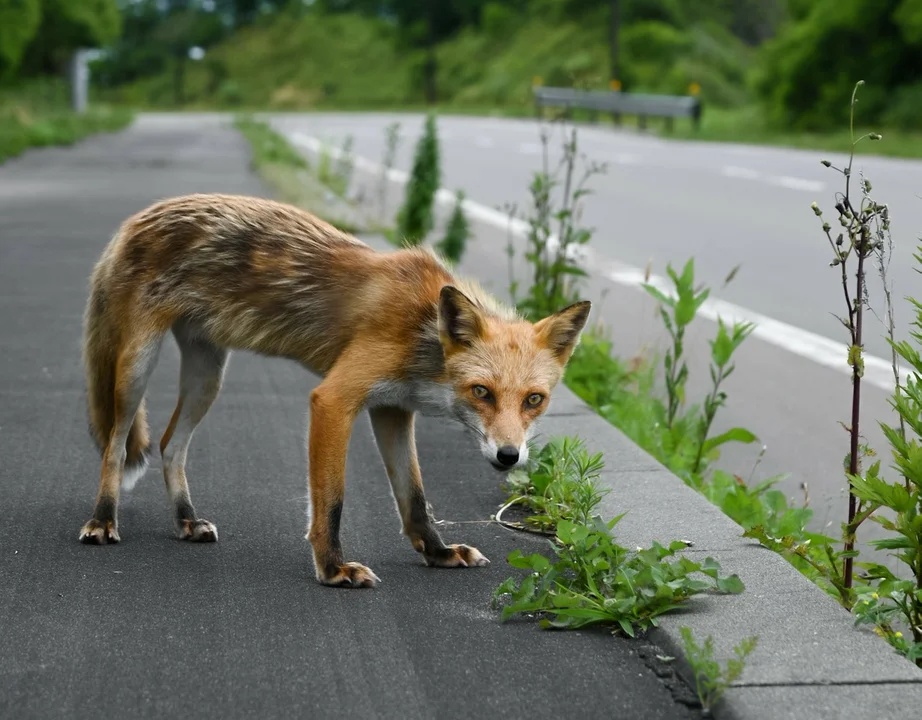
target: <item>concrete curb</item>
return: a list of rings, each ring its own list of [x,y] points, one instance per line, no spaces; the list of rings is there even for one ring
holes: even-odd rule
[[[733,656],[733,647],[750,634],[760,637],[756,650],[749,656],[742,677],[729,688],[715,712],[716,717],[765,720],[861,717],[917,718],[922,702],[922,671],[895,652],[869,629],[856,628],[852,616],[777,553],[742,537],[743,529],[607,422],[564,386],[559,386],[541,430],[546,437],[567,434],[582,437],[590,451],[603,453],[606,467],[601,484],[611,490],[601,503],[602,514],[608,518],[627,511],[615,531],[621,545],[648,546],[654,539],[664,544],[676,539],[692,541],[689,553],[714,556],[725,573],[738,573],[747,589],[739,596],[704,596],[691,599],[688,609],[664,615],[648,638],[676,658],[678,671],[694,686],[693,676],[685,661],[679,627],[688,626],[698,641],[713,635],[716,657],[722,662]]]

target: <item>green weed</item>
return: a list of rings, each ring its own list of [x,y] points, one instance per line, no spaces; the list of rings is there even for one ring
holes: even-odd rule
[[[441,241],[435,244],[435,249],[441,253],[447,260],[454,264],[460,262],[466,248],[466,244],[471,235],[469,225],[463,210],[464,192],[459,190],[456,195],[456,202],[444,236]]]
[[[686,557],[675,558],[677,552],[688,545],[676,540],[665,547],[656,542],[649,548],[632,551],[617,544],[612,532],[622,516],[617,516],[607,523],[596,517],[586,524],[563,520],[557,522],[555,539],[550,542],[552,557],[537,552],[527,556],[516,550],[506,558],[511,566],[529,571],[522,580],[508,579],[495,590],[493,598],[495,608],[501,600],[509,600],[502,608],[503,621],[517,614],[541,614],[540,627],[547,629],[574,629],[597,623],[614,624],[618,630],[631,637],[641,630],[657,625],[658,616],[675,609],[691,597],[705,592],[740,593],[745,588],[737,575],[721,576],[719,564],[710,556],[699,563]]]
[[[585,524],[591,523],[592,513],[606,492],[598,487],[597,479],[604,465],[601,453],[589,454],[585,449],[583,441],[577,438],[564,437],[553,439],[530,456],[527,468],[510,472],[505,483],[507,492],[506,507],[517,504],[525,505],[536,514],[528,516],[525,520],[526,526],[553,534],[559,522],[568,521]]]
[[[579,225],[582,211],[581,200],[590,193],[587,183],[596,174],[605,173],[606,165],[586,161],[581,175],[576,176],[576,163],[578,155],[577,132],[574,127],[563,144],[563,153],[559,164],[552,172],[549,166],[548,149],[549,130],[543,126],[541,132],[542,156],[542,169],[534,174],[529,190],[534,208],[525,219],[528,225],[524,257],[531,268],[531,277],[526,294],[518,298],[519,282],[513,278],[511,264],[516,251],[510,240],[506,250],[510,261],[510,293],[519,310],[528,318],[537,320],[579,300],[579,281],[587,275],[579,263],[580,249],[591,240],[592,231]],[[556,208],[553,199],[558,187],[562,193],[560,206]],[[515,208],[507,211],[511,220],[516,214]]]
[[[742,674],[747,656],[755,649],[758,639],[757,635],[747,638],[734,648],[735,657],[728,660],[724,669],[714,657],[713,638],[709,635],[701,646],[697,644],[690,629],[683,625],[680,629],[683,641],[685,656],[694,676],[696,691],[704,711],[708,714],[713,709],[729,686]]]

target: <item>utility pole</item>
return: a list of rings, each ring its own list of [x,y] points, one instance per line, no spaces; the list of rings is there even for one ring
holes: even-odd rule
[[[619,38],[620,22],[620,0],[610,0],[610,20],[609,31],[610,53],[610,81],[620,81],[620,42]]]
[[[427,50],[424,71],[424,80],[426,99],[428,104],[435,105],[437,100],[437,85],[436,81],[437,73],[437,67],[435,33],[435,14],[436,3],[441,0],[427,0]]]

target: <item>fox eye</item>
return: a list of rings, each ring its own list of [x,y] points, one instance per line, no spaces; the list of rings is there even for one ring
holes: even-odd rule
[[[485,386],[479,385],[474,385],[471,389],[472,394],[479,399],[486,399],[490,397],[490,392]]]
[[[526,399],[526,404],[530,407],[534,408],[539,406],[543,402],[544,398],[543,394],[537,393],[531,393]]]

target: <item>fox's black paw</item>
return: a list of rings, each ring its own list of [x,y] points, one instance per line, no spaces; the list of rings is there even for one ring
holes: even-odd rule
[[[90,519],[83,527],[80,532],[79,540],[86,544],[95,544],[100,545],[119,542],[120,538],[118,534],[116,525],[114,521],[101,521],[94,519]]]

